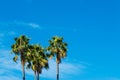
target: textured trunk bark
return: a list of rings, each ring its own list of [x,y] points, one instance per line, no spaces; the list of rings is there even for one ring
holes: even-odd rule
[[[57,80],[59,80],[59,63],[57,63]]]
[[[37,73],[37,80],[39,80],[39,73]]]
[[[22,62],[22,76],[23,80],[25,80],[25,71],[23,61]]]
[[[24,65],[25,65],[24,61],[25,61],[24,57],[23,52],[24,51],[20,50],[21,58],[22,70],[22,76],[23,80],[25,80],[25,70]],[[20,47],[21,45],[21,38],[20,40]]]
[[[37,80],[36,71],[34,71],[34,80]]]

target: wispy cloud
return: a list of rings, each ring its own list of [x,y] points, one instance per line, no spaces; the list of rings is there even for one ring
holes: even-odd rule
[[[39,28],[41,27],[37,24],[33,23],[28,23],[28,25],[34,28]]]
[[[38,28],[36,29],[41,28],[39,24],[34,23],[30,22],[24,22],[14,21],[14,24],[18,25],[27,26],[34,28]]]
[[[63,62],[64,63],[60,64],[60,78],[65,79],[70,78],[70,76],[80,76],[78,75],[84,73],[84,69],[88,68],[87,67],[83,65],[76,62],[77,63]],[[48,70],[44,70],[42,76],[43,77],[48,77],[52,79],[55,79],[56,77],[55,78],[56,74],[56,62],[54,60],[50,60],[49,63],[50,69]]]
[[[2,80],[20,80],[19,77],[15,75],[16,73],[13,72],[14,69],[17,69],[17,68],[15,68],[17,65],[14,65],[12,61],[10,58],[12,57],[10,57],[10,51],[9,50],[0,50],[1,53],[1,55],[0,55],[0,62],[1,64],[0,64],[0,79],[2,79]],[[12,67],[12,64],[14,67]],[[19,69],[19,68],[18,68]]]
[[[3,77],[4,80],[5,76],[1,76],[3,75],[1,74],[8,73],[7,75],[9,76],[9,74],[11,74],[10,76],[16,74],[16,70],[17,71],[21,72],[21,65],[19,61],[17,64],[13,62],[12,57],[14,56],[12,55],[11,55],[9,50],[0,50],[1,53],[0,58],[0,64],[1,62],[0,67],[0,71],[3,71],[1,72],[0,73],[0,77]],[[78,75],[83,73],[83,70],[87,67],[81,64],[75,63],[65,62],[61,64],[60,65],[60,77],[64,79],[65,78],[70,77],[68,76],[73,76]],[[55,78],[56,74],[56,62],[54,60],[50,60],[49,64],[50,63],[49,67],[50,65],[50,69],[48,70],[43,70],[41,77],[52,79],[55,79],[56,77]],[[31,70],[26,70],[26,74],[29,75],[33,75],[33,71]],[[16,80],[16,79],[17,78],[13,79]]]
[[[78,28],[76,27],[69,27],[55,26],[49,26],[51,27],[47,26],[43,26],[45,27],[39,25],[38,23],[30,22],[19,21],[15,20],[15,21],[4,22],[0,22],[0,26],[4,26],[13,27],[11,26],[17,27],[15,26],[19,27],[20,25],[20,29],[22,27],[26,27],[40,30],[52,30],[50,29],[55,30],[62,31],[63,30],[70,31],[76,33],[74,32],[79,32]]]
[[[28,27],[40,29],[42,27],[38,24],[30,22],[26,22],[14,21],[13,24],[17,25],[28,26]]]
[[[17,26],[15,25],[20,26],[24,26],[34,28],[41,29],[41,26],[38,24],[32,22],[28,22],[18,21],[12,21],[10,22],[0,22],[0,25],[3,26]]]
[[[13,75],[9,75],[7,76],[0,76],[0,79],[3,80],[21,80],[21,79]]]

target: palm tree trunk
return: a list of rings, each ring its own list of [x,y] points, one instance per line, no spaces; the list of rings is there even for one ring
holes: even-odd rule
[[[39,80],[39,72],[37,72],[37,80]]]
[[[34,79],[35,80],[37,80],[36,71],[34,71],[34,76],[35,74]]]
[[[25,70],[24,65],[22,60],[22,76],[23,80],[25,80]]]
[[[24,52],[20,51],[21,55],[21,59],[22,69],[22,76],[23,80],[25,80],[25,66],[24,68],[25,64],[25,60],[23,54],[23,53]]]
[[[57,63],[57,80],[59,80],[59,63]]]

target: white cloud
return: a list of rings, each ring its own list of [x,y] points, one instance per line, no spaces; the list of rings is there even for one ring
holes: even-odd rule
[[[39,24],[34,23],[30,22],[24,22],[14,21],[14,24],[18,25],[27,26],[34,28],[38,28],[37,29],[41,28]]]
[[[41,27],[37,24],[33,23],[28,23],[28,25],[34,28],[39,28]]]
[[[59,69],[60,67],[60,78],[65,79],[70,77],[71,76],[78,76],[78,75],[83,73],[84,71],[83,70],[87,67],[83,65],[78,63],[62,62],[64,63],[61,63]],[[54,60],[50,60],[49,63],[50,69],[48,70],[44,70],[42,76],[44,77],[48,77],[52,79],[55,79],[56,77],[56,62]]]
[[[0,64],[1,62],[0,67],[0,79],[3,80],[20,80],[20,79],[17,75],[16,77],[16,73],[15,73],[11,70],[18,69],[18,70],[20,69],[16,67],[18,66],[14,64],[11,58],[10,51],[8,50],[0,50],[1,53],[0,58]]]
[[[1,78],[2,76],[4,80],[5,77],[1,75],[7,73],[7,75],[8,77],[10,73],[11,75],[9,76],[16,74],[16,71],[20,71],[21,73],[21,64],[19,61],[17,64],[13,62],[12,57],[13,59],[13,55],[11,55],[9,50],[0,50],[1,53],[0,58],[0,64],[1,62],[0,67],[0,72],[1,70],[0,75]],[[87,67],[81,64],[75,63],[66,62],[62,62],[64,63],[60,64],[60,78],[64,78],[62,79],[69,77],[69,76],[73,76],[78,75],[83,73],[83,70]],[[50,68],[49,70],[43,70],[41,77],[43,77],[51,79],[55,79],[56,77],[56,62],[54,60],[50,60],[49,64]],[[31,70],[26,70],[26,74],[34,76],[33,71]],[[17,79],[15,78],[16,79],[11,79],[13,80]],[[21,75],[20,73],[19,75]],[[16,77],[18,77],[17,75]]]
[[[0,69],[2,69],[3,68],[3,70],[6,70],[6,69],[17,69],[17,70],[20,70],[20,68],[18,68],[19,64],[18,65],[15,65],[16,63],[14,63],[12,59],[13,56],[11,55],[11,52],[9,50],[0,50],[1,53],[1,55],[0,55],[0,62],[1,64],[0,65],[1,68]],[[13,66],[14,65],[14,66]]]
[[[36,29],[48,30],[52,29],[57,30],[65,30],[74,32],[78,32],[79,31],[78,28],[74,27],[68,27],[70,28],[66,27],[59,26],[59,27],[54,26],[48,27],[42,27],[38,24],[33,22],[29,22],[19,21],[15,20],[15,21],[4,22],[0,22],[0,26],[11,26],[9,27],[16,26],[20,26],[21,29],[21,26],[26,27],[28,27]]]
[[[41,26],[38,24],[31,22],[26,22],[18,21],[14,21],[12,22],[0,22],[0,25],[3,26],[16,26],[16,25],[20,26],[24,26],[34,28],[41,29]]]
[[[3,80],[21,80],[21,79],[13,75],[9,76],[0,76],[0,79]]]

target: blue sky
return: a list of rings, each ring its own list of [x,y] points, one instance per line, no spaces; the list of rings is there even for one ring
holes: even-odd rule
[[[48,45],[48,40],[52,38],[51,37],[56,35],[65,37],[64,38],[64,42],[65,40],[68,44],[68,53],[67,58],[63,60],[62,64],[60,66],[60,80],[66,80],[64,79],[75,80],[120,80],[120,62],[119,64],[120,58],[120,23],[120,1],[118,0],[5,0],[1,0],[0,3],[0,59],[0,79],[11,80],[22,80],[21,77],[21,66],[18,61],[16,65],[12,60],[13,55],[10,54],[10,50],[11,50],[10,46],[14,43],[14,37],[18,37],[19,35],[24,34],[31,38],[30,44],[31,42],[31,44],[38,43],[39,43],[45,47]],[[41,80],[55,80],[56,76],[55,77],[56,71],[56,65],[54,60],[50,60],[50,68],[48,71],[44,70],[43,71],[42,75],[40,76]],[[33,77],[33,72],[30,70],[26,70],[26,76],[27,80],[33,80],[34,76]]]

